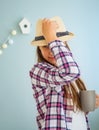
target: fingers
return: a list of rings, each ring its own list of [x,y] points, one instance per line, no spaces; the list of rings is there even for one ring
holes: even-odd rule
[[[96,94],[96,108],[98,108],[99,106],[99,94]]]
[[[45,17],[42,21],[42,30],[47,30],[48,29],[50,20],[46,18]]]
[[[56,22],[46,18],[45,17],[42,21],[42,31],[43,35],[45,38],[48,44],[49,42],[50,44],[50,42],[55,40],[58,39],[56,35],[57,26]]]
[[[42,26],[48,26],[46,25],[50,23],[50,20],[46,18],[45,17],[42,21]]]
[[[55,27],[57,29],[59,26],[57,22],[49,19],[48,18],[44,18],[42,21],[43,27],[45,25],[46,27],[49,23],[49,27],[51,25]]]
[[[42,24],[49,22],[50,22],[50,20],[46,18],[45,17],[42,21]]]
[[[96,98],[99,98],[99,94],[96,94]]]

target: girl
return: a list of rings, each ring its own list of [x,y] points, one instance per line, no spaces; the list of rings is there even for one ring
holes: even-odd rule
[[[32,44],[37,46],[37,49],[38,63],[34,65],[30,72],[30,76],[32,81],[32,87],[34,91],[34,98],[36,99],[38,115],[37,116],[38,129],[41,130],[90,130],[87,117],[88,113],[85,113],[82,111],[79,96],[79,91],[82,90],[86,90],[86,88],[83,82],[80,78],[80,71],[78,65],[74,59],[72,53],[69,48],[66,41],[67,41],[73,37],[73,33],[66,31],[65,27],[62,21],[59,17],[55,17],[51,19],[48,19],[38,20],[36,28],[36,36],[32,43]],[[98,100],[96,103],[97,108],[99,106],[99,102]],[[97,98],[99,101],[99,96],[97,94]]]

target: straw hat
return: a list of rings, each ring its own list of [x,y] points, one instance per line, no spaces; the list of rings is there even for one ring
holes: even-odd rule
[[[50,18],[50,20],[55,21],[56,21],[59,27],[56,31],[56,34],[59,40],[64,41],[62,42],[70,40],[74,35],[73,33],[67,31],[63,22],[61,18],[57,16],[56,16],[52,18]],[[47,43],[43,35],[42,30],[42,19],[40,19],[37,21],[36,28],[36,32],[34,40],[30,43],[33,45],[39,46],[43,46],[47,45]]]

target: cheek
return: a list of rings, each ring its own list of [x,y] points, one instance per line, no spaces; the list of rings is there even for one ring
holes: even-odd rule
[[[49,57],[48,56],[48,50],[42,50],[42,56],[45,58]]]
[[[42,56],[44,57],[45,56],[45,52],[42,51]]]

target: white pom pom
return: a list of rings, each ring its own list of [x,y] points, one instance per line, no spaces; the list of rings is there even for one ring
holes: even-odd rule
[[[7,48],[7,44],[5,43],[3,43],[2,46],[3,49]]]
[[[12,39],[9,39],[8,42],[11,46],[14,42]]]
[[[1,56],[3,52],[0,48],[0,54]]]
[[[17,31],[16,30],[12,30],[11,34],[13,35],[13,36],[17,34]]]

